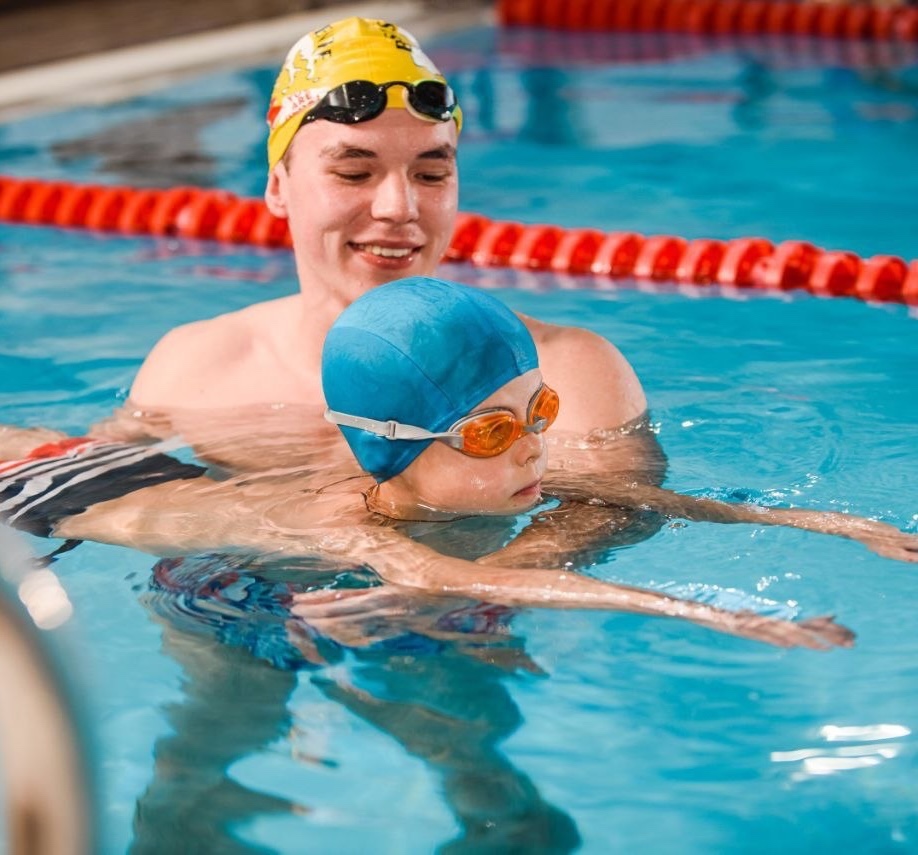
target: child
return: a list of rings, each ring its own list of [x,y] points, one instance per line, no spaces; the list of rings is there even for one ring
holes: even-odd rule
[[[323,349],[323,385],[328,405],[327,419],[339,425],[354,456],[368,476],[344,471],[336,478],[307,473],[278,482],[264,477],[215,482],[199,467],[166,456],[167,446],[129,446],[78,439],[33,449],[28,459],[0,466],[0,514],[29,531],[70,539],[89,539],[125,545],[165,555],[231,547],[292,555],[308,554],[361,563],[371,567],[385,584],[437,596],[466,596],[507,606],[561,607],[622,610],[685,618],[721,631],[784,646],[851,646],[854,634],[827,617],[791,622],[723,609],[585,577],[566,569],[519,569],[449,557],[410,539],[387,520],[444,519],[473,514],[517,514],[538,504],[547,457],[545,435],[563,402],[542,382],[534,343],[523,322],[497,299],[475,288],[420,276],[376,287],[349,306],[332,326]],[[14,431],[6,431],[11,444],[23,438]],[[304,609],[317,600],[305,594]]]

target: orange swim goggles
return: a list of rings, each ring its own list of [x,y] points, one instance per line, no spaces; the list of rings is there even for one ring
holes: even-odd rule
[[[525,423],[518,420],[512,411],[504,408],[491,408],[475,412],[458,420],[445,432],[432,432],[420,427],[404,424],[393,420],[383,421],[345,414],[327,409],[325,419],[340,426],[356,428],[390,440],[440,440],[468,456],[486,458],[499,456],[526,434],[543,432],[555,421],[559,408],[559,398],[556,392],[543,383],[529,401]]]

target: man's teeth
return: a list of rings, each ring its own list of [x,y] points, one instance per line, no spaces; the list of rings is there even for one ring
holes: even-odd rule
[[[410,248],[398,248],[388,247],[366,244],[358,244],[360,250],[379,256],[393,258],[401,258],[406,257],[414,251]]]

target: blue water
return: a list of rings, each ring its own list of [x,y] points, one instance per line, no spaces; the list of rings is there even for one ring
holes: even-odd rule
[[[148,590],[153,558],[116,547],[83,545],[54,564],[76,607],[80,640],[73,656],[97,730],[104,853],[128,851],[137,825],[136,851],[166,851],[169,825],[206,851],[466,852],[542,850],[700,852],[916,851],[918,644],[913,631],[918,569],[877,557],[855,543],[787,529],[672,523],[644,542],[614,550],[589,572],[604,578],[674,590],[729,605],[808,616],[832,612],[859,634],[855,649],[825,653],[776,650],[678,622],[613,613],[522,611],[489,644],[520,666],[503,672],[454,645],[431,648],[414,639],[368,651],[338,651],[324,667],[280,668],[248,654],[243,629],[217,637],[205,606],[171,603]],[[751,44],[662,43],[674,56],[621,62],[623,44],[474,30],[433,42],[467,109],[461,151],[462,207],[494,217],[691,236],[801,238],[829,247],[918,258],[918,181],[913,166],[918,124],[916,65],[860,71],[801,48],[791,56]],[[851,511],[918,532],[917,321],[906,307],[794,295],[732,294],[528,274],[447,265],[445,274],[493,288],[516,309],[552,321],[589,325],[617,344],[636,367],[651,402],[651,417],[670,462],[667,486],[699,495]],[[295,290],[294,265],[284,253],[3,226],[0,237],[0,422],[46,424],[78,433],[120,403],[146,350],[169,326]],[[274,69],[252,69],[206,77],[124,103],[32,118],[0,127],[0,163],[12,174],[149,185],[195,183],[256,195],[262,188],[262,109]],[[553,64],[555,56],[591,56],[589,63]]]

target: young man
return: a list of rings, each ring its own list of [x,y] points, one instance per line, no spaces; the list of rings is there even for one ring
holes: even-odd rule
[[[559,414],[559,397],[543,381],[534,342],[521,320],[492,296],[464,285],[419,277],[372,289],[343,312],[328,334],[322,358],[322,381],[328,405],[325,418],[339,426],[365,474],[325,472],[278,478],[252,476],[218,483],[204,476],[202,467],[176,461],[160,448],[68,440],[33,450],[27,459],[0,465],[0,511],[11,524],[40,535],[118,543],[164,555],[230,547],[347,561],[370,566],[390,590],[448,597],[471,597],[500,605],[611,609],[680,617],[729,633],[784,646],[850,646],[854,635],[828,618],[790,622],[721,609],[644,590],[598,581],[567,569],[562,548],[539,535],[539,557],[550,558],[551,569],[509,567],[501,549],[476,561],[446,556],[409,538],[391,521],[444,520],[479,514],[507,515],[509,540],[516,516],[540,502],[546,462],[545,433]],[[294,607],[312,613],[324,594],[293,597]],[[22,438],[8,430],[10,444]]]
[[[305,35],[290,51],[276,81],[268,112],[268,177],[265,199],[272,213],[289,221],[300,293],[171,330],[151,351],[136,377],[127,410],[204,410],[263,404],[320,406],[322,398],[319,378],[321,345],[331,324],[345,306],[371,288],[400,277],[432,274],[451,239],[458,202],[456,151],[462,116],[451,89],[410,33],[383,21],[349,18]],[[630,365],[610,342],[586,330],[552,325],[524,318],[536,344],[544,376],[566,401],[557,428],[582,435],[596,428],[615,428],[640,416],[646,409],[645,395]]]

